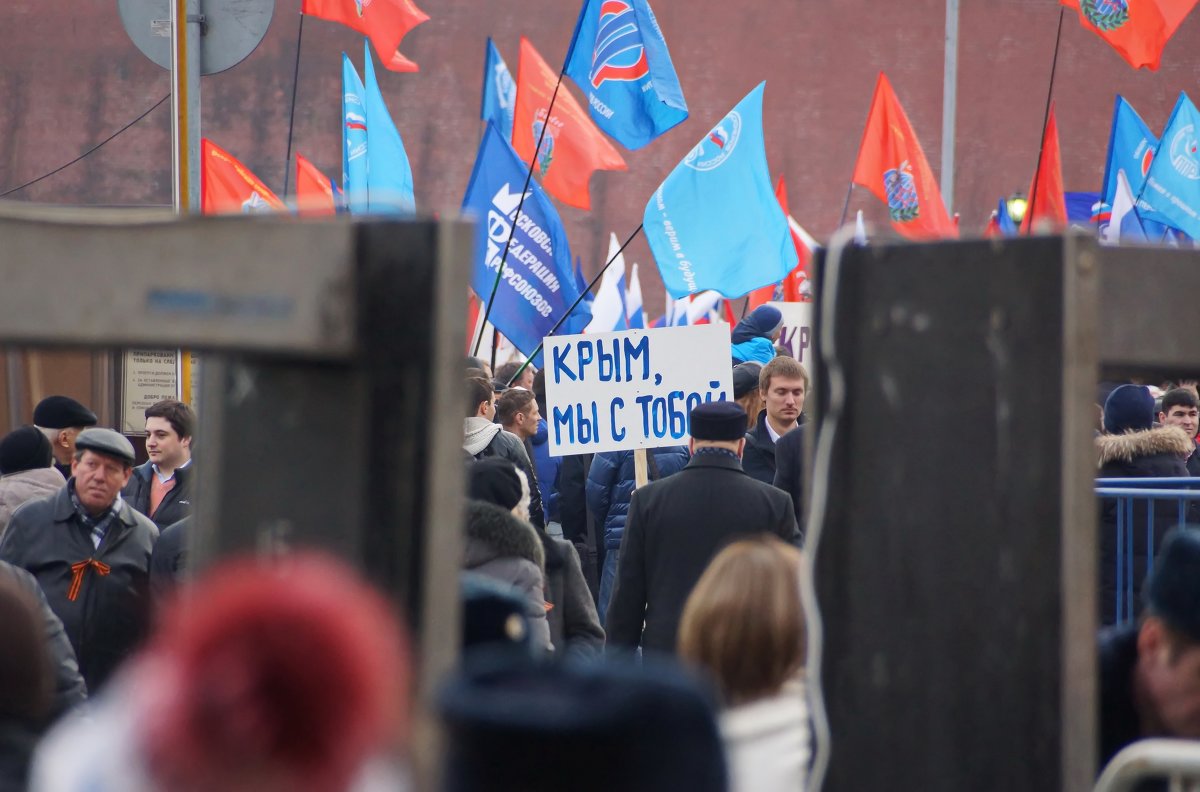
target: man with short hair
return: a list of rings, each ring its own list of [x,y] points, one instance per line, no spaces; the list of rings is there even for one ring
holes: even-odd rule
[[[500,366],[496,369],[495,378],[500,388],[521,388],[527,390],[532,390],[535,371],[531,364],[522,370],[523,361],[511,361]],[[509,380],[516,374],[519,369],[521,373],[517,380],[509,384]]]
[[[1153,737],[1200,739],[1200,531],[1182,527],[1166,538],[1145,587],[1145,609],[1140,620],[1101,631],[1099,644],[1100,708],[1100,767],[1104,766],[1120,749],[1137,740]]]
[[[529,454],[521,438],[503,429],[502,425],[492,422],[497,412],[497,403],[491,383],[481,378],[467,378],[468,403],[464,429],[464,450],[473,460],[496,456],[508,459],[526,473],[531,489],[530,521],[539,528],[545,528],[545,521],[541,499]]]
[[[148,625],[149,608],[147,590],[151,553],[159,532],[156,526],[122,499],[119,492],[129,481],[135,459],[133,447],[123,435],[109,429],[93,428],[78,434],[71,478],[56,495],[24,504],[14,513],[0,546],[0,559],[29,571],[37,580],[53,610],[62,621],[88,688],[93,693],[103,686],[122,660],[135,650]]]
[[[538,527],[545,528],[547,523],[541,489],[533,461],[534,455],[531,440],[537,433],[541,418],[539,406],[532,391],[519,388],[513,388],[501,394],[496,400],[496,421],[502,426],[503,430],[514,435],[521,441],[529,463],[527,467],[523,467],[531,491],[530,512],[531,522]],[[561,525],[555,525],[554,535],[562,537]]]
[[[192,510],[191,450],[196,418],[190,406],[178,400],[169,399],[158,402],[145,410],[146,449],[149,460],[135,469],[122,495],[136,510],[150,518],[161,530],[187,517]]]
[[[640,645],[647,651],[674,653],[679,622],[686,598],[711,560],[723,546],[740,537],[768,531],[797,546],[801,539],[789,497],[779,489],[750,478],[742,469],[741,457],[745,444],[745,412],[737,403],[724,401],[701,404],[690,412],[691,459],[682,471],[634,490],[621,543],[616,586],[605,620],[609,647],[630,650]]]
[[[773,484],[776,472],[775,443],[784,435],[796,428],[802,420],[803,409],[809,385],[809,376],[803,365],[791,357],[777,356],[764,366],[759,375],[759,389],[764,405],[755,427],[745,435],[746,443],[743,465],[746,473],[764,483]]]
[[[72,398],[62,395],[54,395],[43,398],[33,410],[33,424],[40,429],[50,442],[54,459],[54,467],[62,473],[65,479],[71,477],[71,467],[75,452],[75,440],[81,431],[98,423],[97,417],[91,410]]]
[[[1176,426],[1184,430],[1188,437],[1196,444],[1196,437],[1200,427],[1200,403],[1193,389],[1182,387],[1169,390],[1163,395],[1158,420],[1161,425]],[[1200,477],[1200,454],[1193,450],[1187,461],[1188,472],[1191,477]]]

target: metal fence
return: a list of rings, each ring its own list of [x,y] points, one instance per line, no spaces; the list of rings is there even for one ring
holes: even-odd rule
[[[1135,531],[1144,529],[1146,536],[1145,573],[1151,573],[1157,548],[1156,537],[1164,533],[1162,508],[1156,508],[1157,504],[1174,501],[1176,505],[1166,529],[1188,523],[1189,504],[1200,499],[1200,478],[1105,478],[1096,480],[1096,494],[1103,503],[1112,503],[1116,514],[1115,555],[1115,574],[1116,586],[1115,623],[1121,624],[1134,618],[1137,593],[1135,586]],[[1144,509],[1145,525],[1137,524]]]

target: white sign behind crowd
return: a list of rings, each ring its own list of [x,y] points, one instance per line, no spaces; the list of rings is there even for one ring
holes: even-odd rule
[[[791,355],[811,372],[815,351],[814,319],[813,302],[772,302],[768,303],[782,312],[783,320],[780,337],[777,343],[788,349]]]
[[[688,444],[690,410],[700,403],[733,399],[729,327],[721,324],[554,337],[546,338],[544,359],[550,455],[555,456]]]

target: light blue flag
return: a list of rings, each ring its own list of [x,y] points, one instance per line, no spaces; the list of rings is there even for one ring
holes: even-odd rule
[[[729,298],[740,297],[758,288],[782,281],[799,262],[786,217],[774,193],[769,174],[762,127],[762,104],[765,81],[754,89],[699,142],[652,195],[644,214],[644,230],[667,291],[676,298],[711,289]]]
[[[1113,118],[1108,147],[1105,176],[1100,196],[1100,204],[1094,214],[1100,237],[1105,236],[1118,190],[1117,173],[1123,170],[1134,197],[1141,192],[1159,141],[1130,104],[1119,95],[1115,99]]]
[[[1181,93],[1161,138],[1158,149],[1147,173],[1145,185],[1136,204],[1137,211],[1143,220],[1156,221],[1181,230],[1193,237],[1200,236],[1200,138],[1197,133],[1200,123],[1200,113],[1185,94]]]
[[[363,85],[349,58],[343,52],[343,87],[342,110],[343,121],[342,138],[342,187],[346,206],[351,213],[364,213],[368,211],[367,190],[367,116]]]
[[[597,126],[630,150],[641,148],[688,117],[687,105],[664,38],[647,0],[584,0],[566,60],[565,71],[587,96],[590,114]]]
[[[493,124],[488,123],[463,202],[463,213],[478,220],[471,288],[486,305],[496,289],[488,320],[523,353],[530,356],[579,295],[568,242],[558,213],[538,183],[531,181],[523,203],[521,199],[529,168]],[[591,318],[588,312],[581,304],[557,332],[564,335],[581,332]],[[505,268],[498,282],[496,275],[503,259]],[[533,364],[541,367],[540,353]],[[505,259],[504,245],[510,245]]]
[[[490,37],[487,40],[483,80],[481,110],[481,120],[494,123],[507,140],[511,142],[516,94],[516,85],[507,66]]]
[[[368,206],[370,212],[378,214],[391,214],[414,215],[416,210],[411,167],[400,135],[387,108],[376,80],[369,40],[364,42],[365,97],[368,123],[367,172]]]

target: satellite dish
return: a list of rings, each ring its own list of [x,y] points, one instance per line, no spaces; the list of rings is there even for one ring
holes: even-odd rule
[[[274,0],[200,0],[200,12],[202,16],[200,64],[203,76],[220,73],[241,62],[254,51],[265,36],[273,15]],[[171,69],[172,49],[170,11],[170,0],[118,0],[118,9],[123,26],[135,46],[153,62],[167,70]]]

